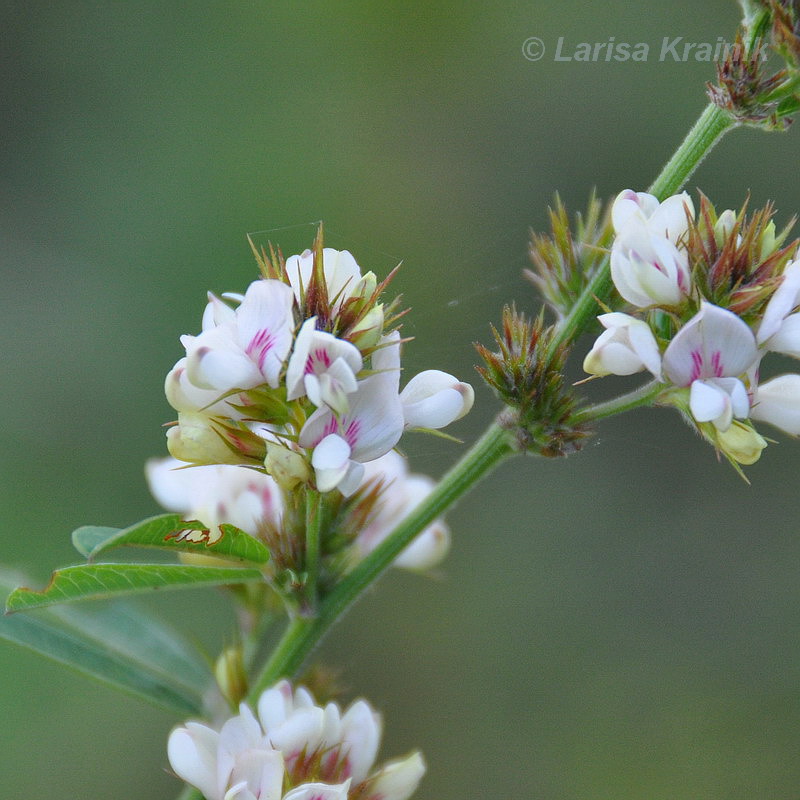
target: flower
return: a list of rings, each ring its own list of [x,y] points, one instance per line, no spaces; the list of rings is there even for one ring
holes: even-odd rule
[[[800,313],[792,313],[800,302],[800,260],[796,260],[786,265],[780,284],[771,297],[765,309],[756,337],[759,345],[768,350],[787,354],[800,358]]]
[[[749,401],[746,388],[740,379],[758,360],[758,352],[754,335],[748,326],[734,313],[703,301],[699,312],[680,329],[668,346],[663,358],[664,375],[677,387],[690,387],[690,410],[696,422],[711,422],[721,431],[726,431],[734,417],[741,419],[748,417]]]
[[[357,390],[356,374],[361,370],[363,361],[360,350],[349,342],[337,338],[329,333],[316,330],[316,316],[305,321],[297,334],[292,355],[288,363],[286,375],[287,399],[292,401],[306,394],[316,407],[327,407],[336,413],[345,413],[348,409],[347,395]]]
[[[611,374],[622,375],[629,375],[648,369],[656,378],[661,379],[661,358],[657,342],[649,326],[644,322],[629,315],[618,312],[599,315],[598,319],[606,329],[598,338],[584,360],[583,368],[588,373],[600,376]]]
[[[721,431],[715,429],[714,444],[728,457],[739,464],[750,465],[759,460],[761,452],[767,445],[767,441],[748,423],[734,420],[728,429]]]
[[[233,315],[214,312],[211,327],[205,328],[199,336],[182,336],[181,340],[187,351],[187,374],[195,386],[225,393],[235,389],[248,389],[265,383],[274,389],[278,385],[281,368],[291,348],[294,324],[292,310],[294,298],[291,288],[279,280],[263,279],[252,282]]]
[[[633,305],[643,308],[654,305],[677,306],[690,291],[690,278],[688,260],[685,248],[680,241],[688,229],[688,214],[693,217],[694,212],[691,200],[686,193],[670,197],[660,204],[653,195],[626,190],[617,197],[612,209],[612,216],[616,237],[612,246],[610,263],[612,280],[621,296]]]
[[[222,524],[231,524],[254,536],[267,523],[276,524],[282,513],[281,495],[275,482],[270,476],[246,467],[220,464],[214,465],[187,466],[174,458],[148,460],[145,471],[151,493],[164,508],[180,513],[188,520],[200,520],[212,531]]]
[[[352,494],[360,484],[364,471],[363,463],[379,458],[393,448],[402,435],[404,424],[403,409],[399,394],[400,335],[396,332],[382,340],[383,346],[372,355],[372,365],[377,372],[358,383],[356,391],[348,397],[350,406],[348,413],[337,415],[327,408],[319,408],[309,417],[300,434],[299,441],[301,446],[313,450],[311,462],[316,472],[317,488],[324,492],[338,487],[345,496]]]
[[[179,418],[166,435],[171,455],[192,464],[242,464],[270,473],[287,493],[309,486],[326,493],[336,489],[347,497],[359,488],[366,463],[384,455],[397,444],[405,428],[440,429],[470,411],[474,397],[472,387],[445,372],[430,369],[419,374],[400,393],[400,331],[383,329],[398,319],[397,300],[384,305],[379,298],[389,279],[379,285],[373,272],[364,275],[350,252],[323,248],[318,237],[314,250],[283,260],[279,253],[257,255],[264,277],[251,283],[244,294],[208,295],[200,334],[181,336],[186,352],[167,377],[165,391]]]
[[[168,739],[168,758],[175,773],[203,793],[207,800],[346,800],[351,795],[362,800],[407,800],[416,789],[425,769],[421,755],[417,752],[374,770],[381,731],[380,718],[365,700],[356,701],[343,713],[336,703],[318,706],[309,692],[302,687],[294,691],[286,680],[263,692],[257,703],[257,717],[244,702],[238,714],[224,723],[219,731],[198,722],[190,722],[173,730]]]
[[[462,417],[468,413],[474,403],[474,391],[469,384],[458,381],[453,375],[437,370],[426,370],[414,376],[404,388],[400,394],[406,428],[420,428],[439,429]]]
[[[390,532],[405,517],[429,495],[435,485],[432,479],[424,475],[409,473],[407,460],[395,451],[391,451],[383,456],[366,464],[362,486],[380,483],[383,487],[376,510],[367,526],[360,531],[354,543],[360,559],[373,550]],[[446,556],[450,543],[450,533],[445,523],[441,519],[435,521],[421,532],[413,541],[394,561],[395,566],[417,571],[427,570],[437,565]]]
[[[335,314],[340,310],[348,298],[370,296],[376,287],[375,275],[371,272],[362,277],[359,265],[349,251],[340,251],[326,247],[322,250],[323,260],[323,272],[328,298]],[[292,256],[286,259],[285,270],[296,300],[299,305],[303,302],[310,283],[313,270],[314,254],[311,250],[306,250],[300,255]]]
[[[623,233],[631,224],[644,225],[652,235],[662,236],[676,243],[688,231],[688,217],[694,218],[694,207],[690,196],[685,192],[669,197],[660,203],[656,197],[647,193],[624,190],[617,197],[612,207],[612,223],[617,234]]]

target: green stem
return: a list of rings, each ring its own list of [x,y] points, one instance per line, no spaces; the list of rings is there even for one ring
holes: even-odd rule
[[[661,200],[678,192],[698,166],[726,131],[733,127],[736,121],[728,113],[711,102],[704,110],[681,144],[647,191]]]
[[[590,406],[577,412],[572,419],[576,422],[583,422],[605,418],[639,407],[651,404],[665,388],[664,383],[655,379],[630,392],[607,401]]]
[[[281,677],[293,677],[307,656],[331,626],[367,587],[382,573],[418,534],[504,459],[515,451],[511,435],[496,422],[442,480],[426,500],[401,522],[383,542],[357,565],[354,570],[325,597],[313,618],[297,617],[291,621],[277,647],[255,681],[250,696],[252,700]],[[706,108],[681,145],[651,186],[650,191],[661,199],[677,191],[734,121],[713,104]],[[584,329],[596,312],[597,300],[608,296],[611,285],[607,258],[558,329],[547,354],[552,357],[557,348],[574,340]],[[641,389],[629,396],[585,410],[586,419],[594,419],[643,404],[650,397]]]
[[[328,594],[320,604],[317,616],[313,618],[296,618],[290,623],[277,647],[254,683],[250,699],[255,700],[262,692],[280,678],[294,675],[306,657],[329,628],[372,582],[383,572],[420,532],[451,506],[499,463],[514,452],[511,436],[507,430],[495,422],[454,467],[446,474],[427,498],[409,515]]]
[[[316,607],[317,599],[317,587],[319,571],[321,524],[322,515],[321,510],[321,497],[319,492],[308,488],[305,498],[306,502],[305,549],[305,570],[306,574],[305,597],[308,607],[311,611]]]
[[[734,121],[729,114],[713,104],[708,104],[682,143],[647,190],[661,200],[677,192],[726,131],[733,127]],[[547,357],[551,359],[559,347],[570,343],[578,337],[597,313],[598,300],[603,301],[609,296],[612,285],[609,259],[606,257],[568,314],[562,321],[548,348]]]

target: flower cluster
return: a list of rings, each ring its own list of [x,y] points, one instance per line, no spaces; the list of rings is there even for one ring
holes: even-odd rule
[[[168,740],[168,757],[173,770],[179,777],[199,790],[207,800],[395,800],[405,800],[413,794],[426,768],[419,751],[374,770],[381,734],[380,717],[365,700],[356,701],[344,713],[335,702],[321,707],[304,687],[294,691],[286,680],[261,694],[255,715],[245,703],[240,706],[240,713],[224,723],[219,731],[198,722],[189,722],[173,730]]]
[[[186,520],[200,520],[213,533],[223,524],[231,524],[255,537],[269,540],[272,534],[279,538],[285,510],[283,496],[279,486],[271,476],[255,470],[232,465],[206,465],[189,467],[170,457],[162,459],[150,459],[146,466],[147,480],[154,497],[167,510],[180,513]],[[390,452],[366,464],[359,493],[377,495],[354,536],[349,560],[357,561],[376,547],[400,520],[407,516],[432,490],[435,482],[427,476],[409,473],[407,460],[395,451]],[[436,520],[419,534],[395,561],[395,566],[417,571],[427,570],[437,565],[447,553],[450,540],[449,529],[442,520]],[[281,547],[275,546],[274,551],[279,554]]]
[[[647,369],[663,387],[657,402],[677,406],[708,440],[733,461],[749,465],[757,460],[767,441],[755,431],[750,420],[765,421],[791,434],[800,434],[800,374],[783,375],[761,383],[759,377],[761,360],[770,351],[800,357],[800,313],[794,312],[800,303],[800,260],[792,260],[798,242],[782,248],[787,232],[776,234],[770,207],[747,218],[744,211],[737,214],[729,210],[718,215],[704,196],[696,219],[692,201],[684,192],[659,203],[654,196],[627,190],[619,194],[612,211],[615,235],[610,258],[612,279],[619,294],[635,308],[636,314],[610,312],[598,318],[605,329],[584,360],[584,370],[595,375],[630,375]]]
[[[364,275],[350,252],[323,248],[319,240],[314,250],[284,260],[279,254],[261,259],[264,277],[252,283],[243,295],[209,296],[199,335],[180,338],[187,351],[165,380],[167,398],[178,414],[177,424],[168,430],[168,448],[175,458],[193,464],[244,464],[263,470],[288,490],[302,483],[325,493],[335,489],[348,497],[363,481],[365,465],[391,451],[408,428],[437,429],[466,414],[474,401],[471,386],[435,369],[419,373],[400,391],[400,333],[391,327],[397,318],[394,302],[386,306],[379,300],[384,287],[371,272]]]

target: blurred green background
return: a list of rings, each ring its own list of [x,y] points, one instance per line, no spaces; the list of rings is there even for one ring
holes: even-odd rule
[[[311,241],[314,220],[325,219],[329,245],[352,250],[363,267],[383,272],[404,261],[396,285],[414,310],[403,331],[417,338],[406,350],[407,375],[431,366],[474,379],[472,341],[485,340],[505,301],[533,311],[537,300],[522,278],[528,227],[544,228],[547,204],[558,189],[570,208],[581,207],[593,185],[603,196],[648,185],[704,105],[711,64],[657,61],[663,36],[701,42],[731,37],[738,15],[733,0],[658,2],[337,2],[128,3],[75,1],[67,4],[5,2],[0,11],[3,38],[0,334],[4,343],[0,558],[43,582],[52,567],[77,562],[68,533],[83,523],[121,526],[156,512],[141,475],[145,458],[164,453],[162,422],[172,417],[162,393],[163,376],[181,353],[178,334],[197,331],[206,290],[242,290],[255,274],[245,235],[254,231],[295,253]],[[318,654],[340,670],[352,696],[364,694],[385,713],[385,756],[421,747],[430,765],[419,800],[462,798],[777,800],[800,796],[800,538],[797,523],[798,444],[781,438],[749,472],[748,487],[671,413],[653,410],[604,423],[585,451],[565,461],[517,460],[496,473],[450,514],[454,551],[435,580],[393,573],[351,612]],[[171,716],[0,642],[0,706],[6,727],[0,758],[4,798],[171,798],[180,786],[165,770]],[[736,130],[691,179],[722,207],[775,200],[781,225],[797,211],[798,130],[783,136]],[[221,595],[211,592],[160,596],[151,606],[186,624],[209,651],[222,644],[232,612]],[[651,42],[648,63],[563,63],[551,58],[559,35],[567,42]],[[464,448],[419,436],[405,444],[415,470],[439,475]],[[453,431],[470,443],[498,408],[479,385],[475,411]],[[549,50],[538,63],[523,58],[522,42],[539,36]],[[598,397],[624,385],[612,378],[588,388]]]

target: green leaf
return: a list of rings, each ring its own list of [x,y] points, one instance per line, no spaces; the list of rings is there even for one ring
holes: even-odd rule
[[[198,713],[202,707],[202,693],[212,680],[210,672],[198,654],[175,631],[126,602],[118,601],[101,609],[52,608],[29,614],[0,617],[0,637],[27,648],[118,688],[142,697],[157,705],[188,715]],[[0,599],[4,599],[9,590],[20,582],[20,576],[0,569]]]
[[[117,528],[94,526],[83,526],[72,532],[72,541],[73,545],[83,557],[89,558],[93,550],[102,543],[120,533],[121,529]]]
[[[77,549],[91,560],[101,553],[118,546],[134,546],[213,555],[232,560],[257,564],[266,564],[270,556],[268,549],[258,540],[232,525],[224,524],[215,529],[207,529],[203,523],[195,520],[185,522],[179,514],[166,514],[145,520],[122,530],[89,526],[80,528],[73,533],[73,542]]]
[[[259,569],[249,568],[151,564],[91,564],[68,567],[54,572],[47,587],[40,592],[25,588],[17,589],[10,594],[6,603],[6,611],[16,611],[78,600],[95,599],[124,594],[138,593],[156,589],[192,588],[202,585],[225,585],[264,580]]]

